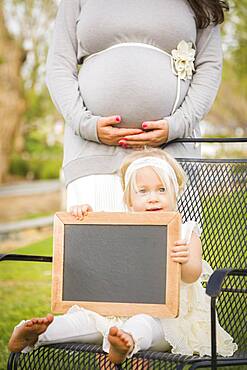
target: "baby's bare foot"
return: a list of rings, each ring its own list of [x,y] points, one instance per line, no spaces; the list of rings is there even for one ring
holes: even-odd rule
[[[134,344],[133,337],[129,334],[116,327],[112,327],[109,331],[108,339],[110,343],[109,358],[113,363],[118,364],[124,361],[129,353],[133,350]]]
[[[8,344],[8,349],[12,352],[19,352],[25,348],[25,347],[34,345],[38,341],[38,336],[46,331],[48,327],[52,322],[54,318],[50,313],[46,317],[42,318],[34,318],[25,322],[20,326],[15,328],[12,334]]]

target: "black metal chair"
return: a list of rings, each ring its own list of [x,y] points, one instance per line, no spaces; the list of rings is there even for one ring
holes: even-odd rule
[[[216,160],[180,159],[180,162],[189,177],[189,186],[179,202],[179,208],[184,220],[193,219],[198,221],[203,228],[202,241],[204,258],[212,267],[215,271],[210,278],[207,284],[206,291],[211,298],[211,323],[212,353],[211,357],[188,356],[157,352],[143,351],[138,353],[118,366],[109,366],[106,355],[99,346],[74,343],[58,344],[42,346],[27,354],[11,352],[8,363],[8,370],[21,369],[34,370],[49,369],[53,370],[62,369],[149,369],[173,369],[218,368],[222,367],[231,369],[232,365],[242,369],[247,368],[247,287],[246,280],[247,274],[246,261],[247,257],[246,234],[247,160]],[[219,321],[222,326],[234,339],[238,346],[237,352],[231,357],[222,357],[217,355],[215,315],[216,306]],[[52,262],[52,257],[13,255],[0,255],[0,260],[34,260],[46,262]]]

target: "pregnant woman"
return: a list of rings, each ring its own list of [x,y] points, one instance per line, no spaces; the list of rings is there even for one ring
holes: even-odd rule
[[[120,195],[122,191],[117,171],[122,160],[132,150],[136,150],[145,146],[157,147],[165,144],[168,152],[177,157],[200,157],[200,148],[193,144],[173,143],[173,139],[200,136],[199,122],[210,108],[215,98],[221,79],[222,55],[219,25],[224,19],[223,10],[229,8],[224,1],[214,0],[61,0],[55,24],[54,34],[47,61],[47,84],[54,103],[65,119],[64,154],[63,170],[67,187],[67,208],[76,204],[90,203],[95,211],[123,211]]]

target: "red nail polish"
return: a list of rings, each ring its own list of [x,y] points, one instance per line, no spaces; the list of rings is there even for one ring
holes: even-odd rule
[[[142,126],[145,130],[148,126],[146,123],[143,123]]]
[[[116,117],[116,122],[120,122],[121,121],[121,117],[119,116]]]

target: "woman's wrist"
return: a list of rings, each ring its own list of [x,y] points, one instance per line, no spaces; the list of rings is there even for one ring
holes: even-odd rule
[[[182,138],[183,136],[183,125],[179,125],[176,119],[176,116],[174,115],[166,117],[163,119],[166,121],[167,125],[167,143],[178,138]]]
[[[98,122],[101,117],[99,116],[90,115],[85,119],[81,121],[80,126],[80,135],[83,139],[100,143],[100,141],[98,135],[98,129],[97,131]]]

